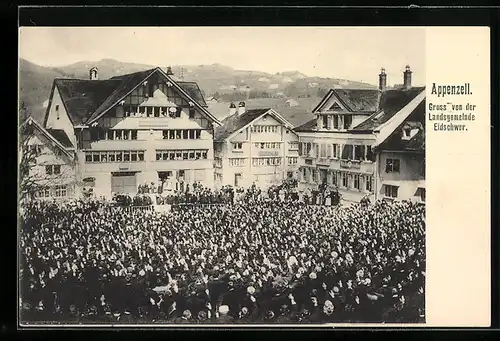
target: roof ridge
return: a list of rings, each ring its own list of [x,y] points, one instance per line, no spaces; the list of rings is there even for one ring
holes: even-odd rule
[[[110,79],[114,79],[116,80],[123,77],[129,76],[136,75],[140,73],[150,72],[159,68],[160,67],[153,67],[155,68],[146,69],[141,71],[137,71],[132,73],[130,73],[119,75],[109,78]]]

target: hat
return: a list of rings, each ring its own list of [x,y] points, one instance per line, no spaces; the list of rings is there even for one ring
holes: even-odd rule
[[[251,286],[250,285],[247,289],[247,292],[251,295],[253,295],[255,292],[255,288]]]
[[[207,314],[206,311],[202,311],[204,310],[200,311],[199,310],[198,317],[201,320],[203,320],[207,318]]]
[[[248,314],[248,308],[246,307],[242,307],[241,309],[241,313],[244,315]]]
[[[219,313],[222,314],[227,314],[229,311],[229,307],[226,305],[221,305],[219,308]]]
[[[326,300],[324,303],[325,307],[333,307],[333,303],[329,300]]]
[[[316,279],[317,277],[316,273],[314,272],[313,272],[309,275],[310,279]]]
[[[266,314],[266,318],[269,319],[275,318],[274,317],[275,315],[273,311],[271,310],[269,310]]]
[[[190,311],[188,310],[184,310],[183,315],[183,317],[187,319],[191,318],[192,315]]]

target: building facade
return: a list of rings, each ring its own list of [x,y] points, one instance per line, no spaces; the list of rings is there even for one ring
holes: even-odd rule
[[[376,89],[331,89],[313,111],[316,118],[294,130],[299,133],[301,161],[300,165],[299,180],[301,189],[317,189],[319,184],[324,183],[337,187],[345,200],[358,201],[366,194],[373,194],[374,157],[371,147],[375,140],[375,136],[370,132],[363,132],[353,131],[353,128],[377,111],[380,97],[380,91]]]
[[[170,69],[166,72],[159,68],[111,78],[106,80],[98,80],[97,67],[90,70],[90,80],[72,79],[55,79],[52,89],[44,123],[45,128],[62,130],[75,149],[76,155],[76,164],[75,171],[76,181],[87,187],[93,187],[95,195],[109,197],[114,193],[136,194],[139,184],[153,184],[164,190],[180,190],[189,184],[200,182],[209,187],[213,186],[213,139],[214,129],[221,123],[207,111],[207,107],[200,90],[196,83],[178,81],[173,75]]]
[[[376,199],[397,200],[409,200],[420,203],[425,203],[425,115],[425,92],[422,92],[399,112],[380,129],[380,137],[374,145],[377,160],[376,177]]]
[[[31,193],[42,199],[64,199],[74,195],[77,187],[76,181],[75,166],[76,162],[74,149],[69,140],[65,138],[65,134],[59,130],[47,130],[30,117],[21,125],[20,144],[20,163],[26,163],[26,173],[20,172],[24,179],[20,179],[21,187],[25,186],[34,189],[38,193]]]
[[[238,187],[248,187],[255,183],[259,187],[264,188],[281,183],[286,177],[296,176],[298,168],[299,148],[299,141],[298,136],[293,130],[292,125],[273,109],[253,109],[247,110],[244,102],[240,102],[238,108],[232,103],[229,109],[229,115],[222,121],[222,125],[216,130],[215,147],[215,163],[214,176],[216,188],[226,185]]]
[[[386,138],[402,127],[393,125],[400,120],[415,104],[425,98],[425,87],[411,87],[411,69],[407,66],[403,74],[404,84],[397,88],[386,88],[387,76],[383,68],[379,76],[379,89],[331,89],[312,112],[317,117],[294,130],[299,134],[300,146],[300,163],[299,178],[301,190],[310,189],[317,189],[319,184],[324,183],[337,187],[345,201],[359,202],[366,195],[371,201],[381,198],[380,192],[385,190],[380,181],[387,182],[391,175],[384,175],[380,166],[390,161],[389,152],[381,141],[382,137]],[[399,172],[401,177],[394,180],[408,179],[407,171],[414,172],[410,166]],[[407,192],[401,188],[401,193]],[[410,125],[415,123],[410,121]]]

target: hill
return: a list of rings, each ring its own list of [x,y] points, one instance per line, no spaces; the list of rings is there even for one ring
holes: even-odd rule
[[[182,65],[172,66],[172,70],[176,76],[186,81],[193,81],[197,82],[205,96],[214,96],[223,101],[232,101],[251,98],[307,98],[322,97],[329,88],[336,87],[363,88],[373,88],[373,85],[353,81],[331,78],[309,77],[298,71],[289,71],[273,74],[259,71],[243,70],[237,70],[227,66],[215,63],[211,65]],[[36,120],[42,121],[44,112],[43,103],[48,99],[54,78],[88,78],[88,70],[95,65],[99,68],[99,79],[105,79],[119,75],[145,70],[156,67],[151,65],[123,62],[111,59],[105,59],[98,61],[83,61],[57,68],[40,66],[25,60],[21,59],[19,67],[20,100],[23,101]]]

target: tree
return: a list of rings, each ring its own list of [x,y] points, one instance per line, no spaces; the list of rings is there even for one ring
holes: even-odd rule
[[[18,162],[19,168],[18,172],[19,176],[19,196],[20,202],[28,200],[34,199],[40,191],[55,185],[68,185],[64,182],[70,177],[74,177],[73,168],[69,167],[65,167],[57,176],[43,174],[34,170],[36,166],[44,166],[39,164],[39,157],[46,155],[55,155],[57,158],[64,155],[56,146],[53,150],[48,149],[51,144],[46,145],[42,150],[42,146],[38,144],[30,144],[31,140],[36,136],[36,123],[32,118],[28,118],[25,122],[22,123],[19,130],[20,142],[19,149]]]
[[[31,115],[24,101],[20,101],[19,112],[19,121],[21,124],[27,120]]]
[[[19,196],[21,202],[27,199],[33,199],[41,188],[37,178],[31,171],[36,162],[38,156],[39,150],[30,147],[29,142],[34,133],[34,127],[29,124],[23,124],[21,127],[19,132],[20,136],[20,140],[19,171]]]

